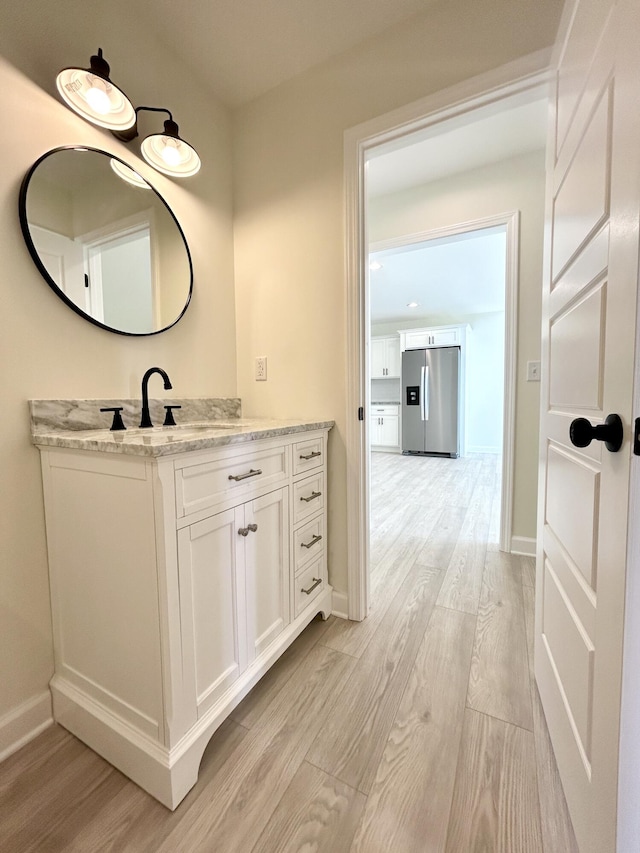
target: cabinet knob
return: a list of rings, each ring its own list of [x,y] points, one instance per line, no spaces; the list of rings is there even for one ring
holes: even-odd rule
[[[248,527],[242,527],[238,529],[238,534],[244,537],[248,536],[249,532],[249,531]]]

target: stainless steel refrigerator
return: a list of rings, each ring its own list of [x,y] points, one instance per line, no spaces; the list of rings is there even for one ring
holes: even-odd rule
[[[460,347],[429,348],[402,352],[402,451],[406,454],[435,454],[455,457],[459,456],[459,395]]]

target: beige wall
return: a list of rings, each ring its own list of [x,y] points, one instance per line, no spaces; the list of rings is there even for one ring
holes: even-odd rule
[[[539,419],[539,383],[526,382],[526,362],[540,359],[541,295],[545,177],[544,151],[540,151],[391,195],[374,199],[369,202],[369,238],[374,242],[439,228],[516,210],[521,212],[520,231],[518,338],[516,382],[516,424],[514,481],[513,535],[532,539],[536,534],[538,433]]]
[[[150,91],[150,101],[172,104],[205,163],[198,178],[179,184],[144,166],[132,150],[119,145],[109,133],[93,128],[0,58],[0,111],[11,130],[3,135],[3,164],[0,174],[0,336],[2,356],[1,469],[4,477],[0,500],[0,728],[3,715],[45,690],[53,670],[45,535],[38,451],[29,442],[28,398],[101,397],[115,398],[138,396],[143,370],[155,364],[167,369],[178,396],[236,395],[232,228],[230,123],[226,113],[191,79],[186,86],[183,71],[168,58],[163,92]],[[18,193],[24,173],[43,152],[56,146],[77,143],[91,145],[117,153],[154,183],[180,219],[193,254],[195,288],[192,304],[182,321],[173,329],[156,337],[128,338],[98,329],[72,312],[45,283],[28,254],[18,222]],[[93,41],[77,44],[76,56],[87,56],[97,48]],[[129,73],[135,74],[143,44],[129,62]],[[127,80],[127,67],[119,69],[119,80]],[[152,384],[152,392],[164,393],[161,386]]]
[[[238,390],[248,414],[333,417],[337,422],[330,439],[329,478],[329,561],[331,581],[340,592],[347,589],[346,479],[345,302],[343,195],[343,133],[352,126],[552,43],[561,8],[558,0],[451,0],[435,7],[431,13],[392,29],[344,55],[295,78],[243,108],[234,115],[235,250],[238,369]],[[263,384],[253,381],[253,358],[258,355],[269,356],[269,381]]]

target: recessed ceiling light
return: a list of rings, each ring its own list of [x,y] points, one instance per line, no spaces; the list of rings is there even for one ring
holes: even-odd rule
[[[415,302],[411,302],[407,304],[407,307],[411,308],[415,308],[419,307],[419,303]]]
[[[371,271],[377,271],[383,268],[383,267],[384,266],[377,261],[375,260],[370,262],[369,267]]]

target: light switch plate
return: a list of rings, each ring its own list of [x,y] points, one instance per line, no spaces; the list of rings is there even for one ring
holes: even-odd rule
[[[267,381],[267,356],[258,356],[255,360],[255,381]]]
[[[541,365],[540,361],[527,361],[527,381],[534,382],[539,382],[541,378]]]

